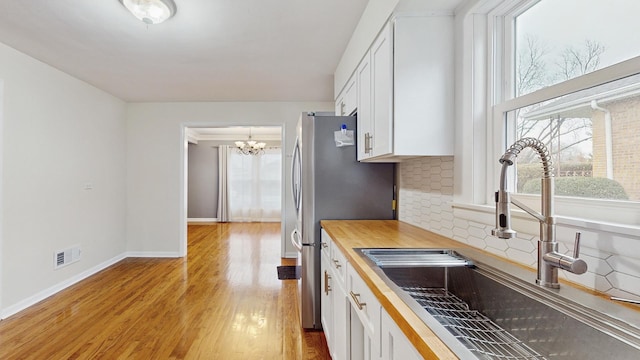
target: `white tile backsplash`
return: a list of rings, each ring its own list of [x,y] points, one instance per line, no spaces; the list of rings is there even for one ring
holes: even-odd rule
[[[535,268],[537,261],[537,234],[518,233],[518,238],[509,240],[499,239],[490,234],[494,224],[490,224],[456,217],[452,208],[454,179],[453,174],[454,162],[453,157],[425,157],[408,160],[399,164],[399,219],[403,221],[512,260]],[[589,267],[588,273],[581,275],[575,275],[561,271],[561,277],[613,296],[630,297],[640,297],[640,237],[594,230],[588,230],[558,225],[557,230],[560,251],[571,254],[573,247],[573,243],[576,231],[582,231],[581,252]],[[537,231],[534,226],[521,226],[533,233]]]

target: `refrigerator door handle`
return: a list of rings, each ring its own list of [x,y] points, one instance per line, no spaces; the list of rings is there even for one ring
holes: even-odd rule
[[[300,240],[300,234],[297,229],[294,229],[291,233],[290,238],[291,236],[291,242],[298,252],[302,252],[302,245]]]
[[[300,210],[301,196],[301,185],[300,187],[301,179],[301,164],[299,140],[297,138],[292,156],[291,175],[292,192],[294,204],[297,214]]]

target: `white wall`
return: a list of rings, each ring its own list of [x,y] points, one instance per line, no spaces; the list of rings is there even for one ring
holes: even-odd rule
[[[146,103],[128,104],[127,109],[127,244],[130,253],[158,256],[180,256],[184,249],[180,247],[185,236],[184,181],[183,177],[184,157],[183,127],[210,127],[234,125],[276,125],[283,126],[284,145],[283,178],[286,182],[283,193],[285,197],[283,238],[286,256],[295,256],[295,251],[287,239],[295,223],[295,216],[292,206],[289,172],[291,161],[290,153],[295,141],[295,126],[301,113],[308,111],[332,111],[335,104],[326,102],[299,103],[295,102],[221,102],[217,103]]]
[[[0,166],[2,170],[0,240],[2,244],[0,256],[2,278],[0,282],[2,316],[15,312],[96,270],[120,258],[125,250],[125,102],[0,43],[0,78],[4,82],[2,115],[1,159]],[[58,270],[53,269],[54,251],[80,244],[83,256],[80,261]],[[86,183],[91,183],[93,190],[84,189]]]

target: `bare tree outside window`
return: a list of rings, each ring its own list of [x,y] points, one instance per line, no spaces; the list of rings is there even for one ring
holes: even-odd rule
[[[595,150],[594,129],[598,130],[600,139],[604,138],[603,131],[611,131],[612,114],[608,112],[610,130],[604,130],[602,120],[598,120],[597,127],[594,122],[608,110],[595,103],[583,99],[585,95],[580,92],[515,110],[511,116],[515,121],[515,137],[519,139],[527,137],[534,137],[545,143],[552,156],[556,181],[556,193],[560,195],[603,198],[621,200],[638,199],[640,192],[628,170],[615,170],[616,176],[595,169],[613,161],[613,154],[606,154],[611,150]],[[587,39],[578,45],[572,44],[564,46],[560,51],[551,52],[551,47],[531,33],[522,37],[516,50],[514,92],[519,96],[598,70],[602,57],[606,51],[606,47],[597,41]],[[532,193],[539,193],[539,161],[536,153],[527,149],[520,154],[517,169],[517,192]],[[609,134],[607,141],[614,141]],[[602,149],[607,146],[598,145]]]
[[[605,52],[605,46],[596,41],[587,39],[581,48],[576,48],[570,45],[565,48],[561,54],[561,58],[557,65],[559,69],[558,74],[561,80],[568,80],[594,71],[599,68],[601,55]]]
[[[551,55],[546,45],[533,35],[528,34],[524,36],[523,46],[516,49],[516,79],[515,83],[517,95],[526,94],[558,82],[558,78],[565,80],[591,72],[597,69],[600,62],[600,57],[605,49],[604,45],[587,39],[580,48],[570,45],[566,46],[555,61],[548,59]],[[516,135],[518,139],[526,137],[534,137],[542,141],[555,154],[556,171],[560,171],[560,163],[567,161],[577,160],[584,162],[590,155],[575,150],[577,145],[591,141],[591,134],[592,122],[590,117],[563,117],[556,114],[544,120],[537,118],[528,118],[526,114],[539,108],[545,104],[535,104],[527,108],[518,110],[516,115],[517,121]],[[532,152],[527,152],[522,155],[521,163],[530,163],[538,161],[536,155]]]
[[[524,36],[524,42],[523,46],[517,46],[516,55],[516,79],[515,83],[516,89],[515,94],[518,96],[529,93],[549,85],[547,67],[544,58],[549,53],[546,48],[536,36],[528,34]]]
[[[640,1],[618,0],[542,0],[528,1],[522,0],[506,18],[514,21],[503,29],[514,31],[503,38],[514,41],[504,43],[504,59],[510,59],[512,72],[500,80],[509,87],[502,92],[507,95],[500,104],[510,109],[502,114],[509,141],[533,136],[547,145],[553,160],[556,195],[575,197],[640,202],[640,158],[637,154],[640,139],[637,135],[640,131],[640,69],[634,75],[630,67],[636,62],[628,60],[640,57],[640,46],[633,42],[633,34],[640,32],[637,14],[640,10]],[[518,192],[539,194],[540,163],[537,154],[526,149],[519,154],[515,178]],[[581,213],[579,209],[565,211],[575,216]],[[627,70],[628,75],[621,78],[617,70]],[[609,206],[607,202],[597,202],[598,206]],[[582,76],[597,71],[598,76]],[[572,83],[568,86],[560,85],[568,81]]]

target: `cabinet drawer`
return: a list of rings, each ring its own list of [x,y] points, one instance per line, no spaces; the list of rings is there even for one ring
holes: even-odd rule
[[[350,299],[352,306],[355,310],[366,332],[374,339],[379,336],[380,322],[380,316],[381,306],[377,299],[366,284],[355,270],[351,266],[347,266],[347,293]]]
[[[347,260],[338,247],[333,244],[330,248],[331,254],[330,261],[331,259],[331,265],[333,269],[336,278],[335,281],[340,282],[342,287],[347,289],[346,282]]]
[[[326,256],[329,260],[331,256],[331,249],[333,241],[326,231],[323,229],[321,229],[321,242],[320,244],[321,248],[322,256]]]

